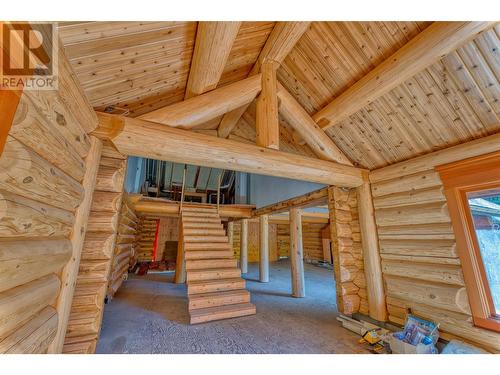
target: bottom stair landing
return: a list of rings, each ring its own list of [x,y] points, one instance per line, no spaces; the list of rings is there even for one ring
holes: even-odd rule
[[[250,294],[246,288],[245,280],[241,278],[241,274],[232,250],[216,208],[187,206],[182,208],[181,219],[181,225],[186,272],[186,276],[189,304],[190,323],[194,324],[230,318],[239,317],[256,314],[256,308],[250,301]]]

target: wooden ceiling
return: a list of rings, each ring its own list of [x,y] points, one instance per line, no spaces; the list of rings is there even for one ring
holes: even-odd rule
[[[371,103],[339,123],[325,130],[334,142],[354,164],[370,170],[500,131],[499,78],[500,74],[499,39],[500,27],[496,25]],[[60,34],[68,57],[92,105],[99,111],[109,107],[116,107],[129,111],[129,116],[135,117],[183,100],[189,74],[196,36],[197,22],[69,22],[60,24]],[[430,25],[430,22],[313,22],[287,55],[277,73],[279,81],[312,116]],[[222,86],[247,78],[275,25],[271,22],[242,22],[218,85]],[[314,156],[310,147],[304,144],[285,120],[280,118],[280,148],[286,152]],[[255,141],[255,105],[250,105],[229,137],[239,140]],[[215,119],[201,128],[216,129],[220,119]]]

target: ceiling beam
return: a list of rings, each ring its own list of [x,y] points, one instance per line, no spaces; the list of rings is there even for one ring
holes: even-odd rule
[[[388,92],[456,49],[461,45],[474,38],[479,33],[493,26],[496,22],[434,22],[397,51],[318,112],[311,117],[324,129],[334,126],[356,112]]]
[[[259,93],[261,89],[261,75],[259,74],[223,87],[222,87],[171,105],[148,113],[138,117],[138,118],[149,121],[159,123],[173,127],[178,127],[189,129],[218,117],[241,106],[252,102]]]
[[[252,215],[254,217],[264,215],[275,214],[283,212],[288,211],[292,208],[300,208],[315,207],[319,205],[323,205],[327,203],[328,193],[328,187],[320,189],[295,197],[270,205],[253,210]]]
[[[282,84],[278,83],[278,97],[280,101],[279,111],[284,118],[305,141],[317,156],[323,160],[334,161],[342,164],[351,165],[353,164],[336,145],[333,141],[316,123],[307,112],[287,90]]]
[[[256,102],[256,143],[258,146],[276,149],[279,150],[279,125],[278,106],[277,87],[276,70],[275,63],[271,61],[263,64],[261,69],[262,81],[262,90]]]
[[[292,49],[308,28],[311,22],[277,22],[274,27],[249,75],[250,76],[260,73],[262,64],[267,61],[272,61],[281,64]],[[248,105],[246,105],[225,114],[221,121],[218,130],[219,137],[223,138],[227,138],[238,122],[241,117],[248,107]]]
[[[234,42],[240,28],[241,22],[198,22],[195,45],[190,71],[185,93],[185,99],[202,94],[208,91],[215,89],[221,77]]]
[[[99,126],[92,134],[111,141],[120,153],[129,156],[135,156],[181,163],[266,175],[288,178],[344,187],[357,187],[363,183],[362,169],[299,155],[292,154],[234,141],[192,132],[134,118],[98,113]]]

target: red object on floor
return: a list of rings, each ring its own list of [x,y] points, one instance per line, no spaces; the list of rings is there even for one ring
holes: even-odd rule
[[[158,237],[159,231],[160,221],[158,218],[156,221],[156,226],[155,237],[153,247],[152,261],[154,262],[156,261],[156,257],[158,242]]]

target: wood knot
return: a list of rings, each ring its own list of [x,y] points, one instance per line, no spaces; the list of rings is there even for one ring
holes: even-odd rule
[[[23,180],[23,183],[30,183],[34,180],[33,179],[31,176],[27,176],[29,177],[25,177]]]
[[[56,116],[56,121],[59,125],[64,126],[68,125],[67,124],[64,115],[61,114],[56,111],[55,110]]]

